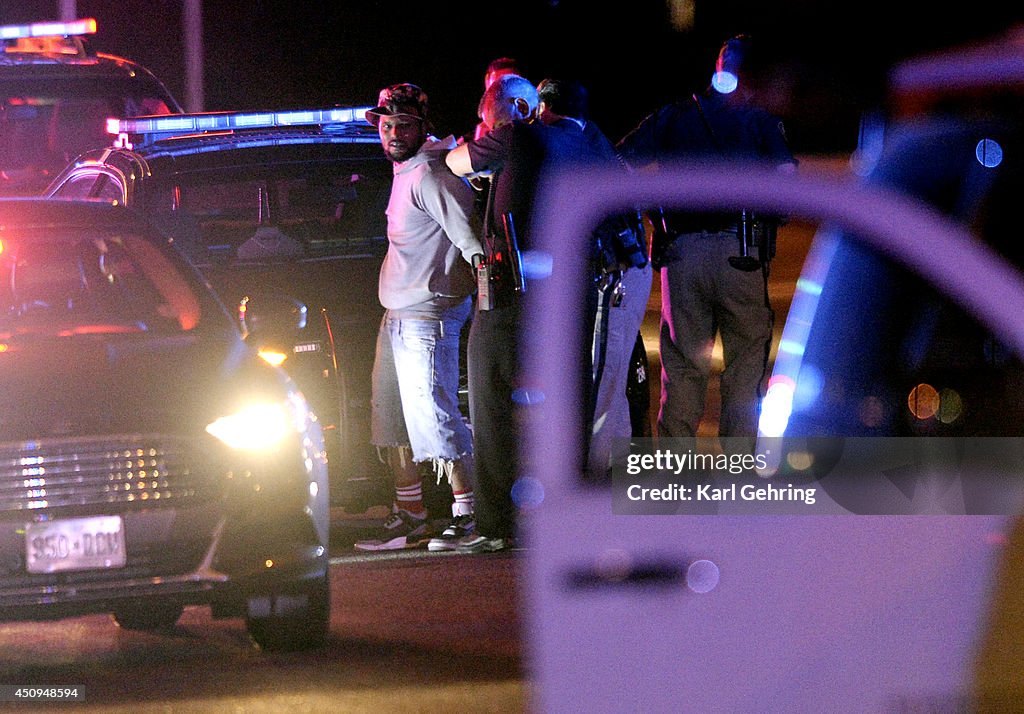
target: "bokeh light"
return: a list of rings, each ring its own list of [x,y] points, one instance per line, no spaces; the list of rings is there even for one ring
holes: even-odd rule
[[[738,79],[736,75],[730,72],[724,71],[714,73],[711,83],[712,87],[718,92],[722,94],[728,94],[734,92],[738,86]]]
[[[545,497],[545,490],[541,482],[534,478],[525,476],[517,479],[512,486],[511,493],[512,500],[518,508],[525,509],[530,509],[535,508],[541,504]]]
[[[977,160],[987,168],[994,168],[1001,164],[1003,157],[1003,150],[1000,144],[994,140],[986,138],[981,140],[977,145],[975,152]]]
[[[872,395],[868,395],[860,403],[858,411],[858,419],[863,426],[873,429],[883,425],[885,418],[885,406],[881,399]]]
[[[963,410],[963,402],[961,396],[956,390],[949,388],[944,388],[939,392],[940,402],[939,410],[937,416],[938,420],[946,424],[951,424],[959,418]]]
[[[804,471],[810,468],[814,462],[813,454],[805,451],[792,451],[787,454],[786,459],[788,465],[796,471]]]
[[[913,388],[908,396],[908,406],[912,414],[919,420],[926,420],[932,418],[938,413],[940,406],[940,397],[938,391],[932,386],[928,384],[922,383]]]

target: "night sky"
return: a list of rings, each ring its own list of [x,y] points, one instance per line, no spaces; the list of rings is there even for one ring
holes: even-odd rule
[[[694,27],[686,31],[672,30],[664,0],[611,1],[611,9],[592,0],[515,0],[503,3],[476,3],[451,0],[430,3],[285,0],[254,1],[204,0],[205,110],[288,108],[373,103],[381,86],[407,81],[419,84],[428,92],[437,133],[464,133],[473,126],[486,63],[498,56],[514,56],[524,64],[528,78],[536,82],[547,76],[577,77],[591,90],[592,116],[614,141],[661,104],[705,87],[720,40],[739,32],[750,32],[773,45],[782,89],[779,107],[796,153],[849,151],[855,146],[859,113],[882,100],[887,69],[898,59],[995,34],[1012,21],[1010,3],[982,0],[972,3],[968,17],[938,14],[936,4],[867,1],[855,4],[807,0],[697,0]],[[96,17],[100,30],[90,43],[95,49],[126,56],[150,68],[184,104],[186,98],[180,0],[77,0],[78,17]],[[57,18],[60,0],[6,0],[0,7],[0,24]]]

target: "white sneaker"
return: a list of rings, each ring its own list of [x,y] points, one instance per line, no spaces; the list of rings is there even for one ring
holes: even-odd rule
[[[359,541],[354,544],[355,549],[368,551],[392,550],[419,547],[427,538],[427,523],[426,518],[417,518],[404,511],[399,510],[393,513],[383,525],[377,537]]]
[[[475,529],[475,519],[473,514],[467,514],[454,517],[450,523],[440,535],[430,540],[428,546],[428,551],[456,551],[458,541],[468,535],[472,534]]]

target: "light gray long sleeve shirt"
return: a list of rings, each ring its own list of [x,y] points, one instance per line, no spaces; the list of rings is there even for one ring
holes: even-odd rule
[[[402,310],[421,304],[465,298],[475,290],[475,280],[471,266],[472,255],[483,252],[479,237],[479,223],[474,211],[474,192],[466,180],[451,174],[443,159],[444,152],[456,146],[453,136],[440,140],[430,137],[412,158],[394,165],[394,178],[386,214],[389,245],[380,273],[379,298],[384,308]]]

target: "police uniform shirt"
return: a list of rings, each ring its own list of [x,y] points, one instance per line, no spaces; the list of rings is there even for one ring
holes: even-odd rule
[[[666,106],[649,116],[619,143],[618,148],[624,159],[633,166],[643,166],[664,159],[698,159],[720,160],[724,158],[736,160],[766,161],[774,165],[796,162],[789,148],[781,119],[755,106],[735,103],[728,96],[712,91],[695,99],[691,97]]]
[[[473,172],[488,171],[495,172],[493,206],[493,220],[497,221],[495,228],[500,229],[501,216],[508,212],[513,213],[520,250],[530,250],[529,226],[535,193],[543,172],[553,167],[580,166],[597,163],[604,160],[589,143],[580,125],[568,119],[562,119],[549,126],[538,121],[530,123],[515,121],[498,128],[467,145]]]
[[[520,121],[515,121],[504,125],[467,144],[471,165],[474,172],[492,172],[492,208],[490,217],[492,234],[501,234],[501,216],[511,212],[516,227],[518,243],[521,250],[529,249],[529,217],[532,211],[533,196],[544,159],[543,142],[534,126]]]

